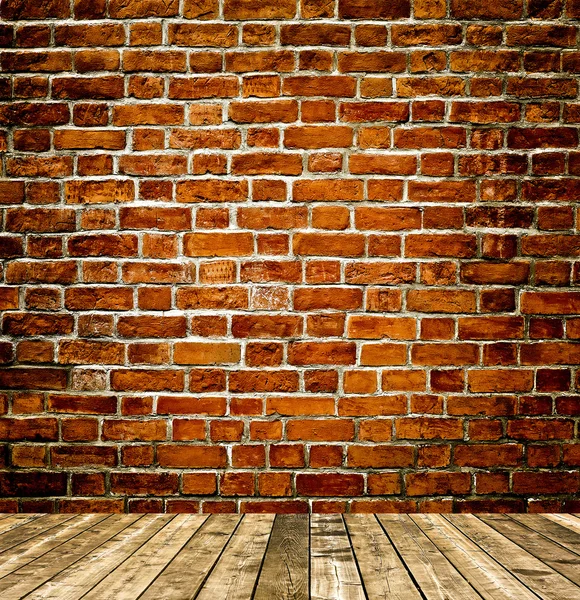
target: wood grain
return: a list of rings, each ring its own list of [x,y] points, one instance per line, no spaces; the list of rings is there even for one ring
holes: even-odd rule
[[[482,515],[481,519],[487,524],[538,559],[576,584],[580,585],[580,557],[562,546],[531,530],[524,525],[510,518],[506,515]]]
[[[142,593],[200,528],[207,518],[199,515],[178,515],[155,534],[139,548],[126,560],[107,576],[87,594],[82,597],[86,600],[132,600],[138,598]]]
[[[306,600],[309,596],[308,588],[309,582],[309,515],[277,515],[274,524],[270,540],[256,591],[253,600],[270,600],[274,597],[278,600]]]
[[[407,567],[414,577],[428,600],[479,600],[481,597],[474,589],[407,515],[379,515],[378,517],[386,532],[394,543]]]
[[[358,515],[350,514],[344,516],[351,542],[362,577],[367,595],[370,599],[399,600],[420,600],[421,596],[418,590],[392,544],[374,515]]]
[[[129,557],[157,532],[173,519],[174,515],[145,515],[136,522],[123,530],[51,579],[28,596],[29,600],[74,600],[84,595],[121,563]]]
[[[137,521],[141,517],[137,515],[126,515],[120,516],[112,515],[81,533],[67,542],[61,545],[0,580],[0,596],[4,600],[13,600],[20,599],[56,576],[61,572],[101,546],[110,539]]]
[[[36,537],[13,547],[9,550],[0,554],[0,578],[18,569],[57,548],[108,517],[103,514],[76,515],[72,520],[56,528],[51,529]]]
[[[238,515],[214,515],[209,518],[155,580],[141,597],[140,600],[188,600],[196,595],[201,588],[207,576],[215,564],[242,518]]]
[[[442,517],[438,515],[411,515],[411,519],[415,522],[438,549],[453,565],[485,600],[537,600],[537,596],[534,594],[478,546]]]
[[[338,600],[363,600],[365,596],[355,559],[341,515],[312,515],[311,520],[311,596],[312,600],[321,600],[331,598]]]
[[[269,514],[246,515],[227,546],[219,561],[202,588],[197,600],[247,600],[251,598],[271,532],[274,519],[274,515]]]
[[[453,515],[453,518],[444,516],[480,547],[508,570],[518,579],[540,597],[546,600],[555,600],[574,599],[580,589],[564,577],[494,529],[489,526],[474,515]]]
[[[314,514],[180,515],[159,514],[139,515],[35,515],[24,518],[0,514],[0,522],[8,525],[0,534],[0,600],[411,600],[580,600],[580,520],[573,515],[531,514],[442,515],[430,514]]]

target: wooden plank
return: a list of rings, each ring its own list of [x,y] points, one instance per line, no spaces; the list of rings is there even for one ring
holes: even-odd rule
[[[212,515],[203,525],[142,595],[139,600],[189,600],[197,594],[209,573],[236,529],[240,521],[240,515]]]
[[[145,515],[135,523],[131,525],[58,574],[32,592],[27,598],[31,600],[75,600],[82,597],[114,569],[118,565],[124,561],[174,518],[174,515]]]
[[[538,597],[527,588],[473,542],[439,515],[410,515],[412,519],[443,554],[485,600],[537,600]]]
[[[407,515],[387,514],[381,514],[378,518],[391,540],[398,550],[407,567],[413,575],[423,593],[428,600],[479,600],[481,597],[469,584],[457,570],[442,554]]]
[[[274,519],[274,514],[251,514],[245,516],[226,547],[218,562],[203,586],[195,600],[250,600],[259,572],[271,532]]]
[[[546,600],[561,600],[578,598],[579,590],[574,584],[533,556],[473,515],[456,514],[458,515],[444,515],[444,517],[514,575],[518,579],[540,597]]]
[[[536,514],[511,514],[510,517],[520,523],[577,554],[580,555],[580,534],[554,521],[547,519],[544,515]]]
[[[341,515],[327,514],[329,515],[316,514],[311,517],[311,576],[310,590],[312,600],[365,600],[365,594],[343,519]]]
[[[309,580],[309,516],[300,514],[294,515],[276,515],[266,554],[253,600],[288,600],[306,600],[309,596],[308,586]]]
[[[93,526],[108,517],[104,514],[87,514],[85,515],[77,515],[72,520],[65,523],[62,527],[54,528],[35,538],[12,548],[4,553],[0,557],[0,578],[20,568],[61,545],[70,539],[74,538],[85,530]]]
[[[61,526],[67,521],[72,519],[74,515],[61,514],[59,515],[46,515],[41,518],[32,521],[4,533],[0,534],[0,553],[7,551],[11,548],[39,535],[56,526]]]
[[[580,557],[574,553],[551,541],[505,515],[498,514],[480,515],[481,520],[543,562],[566,577],[576,585],[580,585]]]
[[[45,515],[37,514],[11,514],[4,517],[0,522],[0,535],[8,531],[12,530],[32,521],[36,520],[40,518]]]
[[[0,597],[4,600],[14,600],[19,599],[28,594],[65,569],[126,528],[139,519],[141,515],[113,515],[98,523],[82,533],[0,580]]]
[[[129,558],[103,579],[89,592],[84,596],[82,600],[136,600],[141,594],[198,530],[207,518],[207,516],[195,515],[178,515],[161,530],[152,537]]]
[[[580,522],[571,515],[565,514],[558,514],[546,513],[542,515],[543,517],[559,524],[575,532],[580,534]]]
[[[393,546],[374,515],[354,514],[346,514],[344,518],[364,585],[367,596],[370,600],[378,599],[385,600],[421,600],[421,596],[404,565],[398,556]]]

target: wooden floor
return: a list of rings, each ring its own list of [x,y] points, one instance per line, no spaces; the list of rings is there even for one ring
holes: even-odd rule
[[[214,515],[19,515],[0,515],[0,599],[5,600],[19,599],[161,600],[288,599],[360,600],[365,599],[420,600],[515,599],[580,600],[580,518],[573,515],[371,515]]]

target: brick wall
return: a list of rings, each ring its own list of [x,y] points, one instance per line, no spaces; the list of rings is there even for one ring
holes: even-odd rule
[[[576,201],[580,198],[578,0],[165,0],[2,0],[0,38],[1,257],[0,417],[0,509],[30,511],[369,511],[580,510],[579,489],[580,341],[580,237]]]

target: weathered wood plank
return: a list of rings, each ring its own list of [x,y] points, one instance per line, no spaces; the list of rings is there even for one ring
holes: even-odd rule
[[[540,597],[546,600],[555,600],[574,599],[578,596],[579,588],[564,577],[473,515],[458,514],[453,516],[447,515],[443,516],[507,569],[518,579]]]
[[[14,519],[15,515],[0,515],[10,528],[0,534],[0,599],[11,600],[235,600],[580,600],[580,520],[573,515],[531,514],[499,515],[314,515],[310,518],[306,515],[145,515],[50,515]]]
[[[145,515],[134,524],[128,527],[52,578],[28,596],[28,600],[76,600],[84,595],[113,570],[118,565],[128,558],[147,541],[174,518],[174,515]]]
[[[271,532],[274,519],[274,515],[268,514],[252,514],[245,516],[226,547],[218,562],[203,586],[195,600],[250,600],[259,572]]]
[[[0,597],[4,600],[17,600],[30,593],[56,575],[132,524],[139,519],[140,515],[113,515],[98,523],[69,541],[61,545],[0,580]]]
[[[580,584],[580,557],[574,553],[551,541],[505,515],[498,514],[480,515],[481,520],[531,554],[556,571],[560,573],[576,584]]]
[[[68,521],[63,526],[47,531],[42,535],[18,545],[3,553],[0,557],[0,577],[3,577],[40,557],[68,541],[108,517],[104,514],[87,514],[85,515],[79,515]]]
[[[331,598],[335,600],[365,600],[365,595],[343,519],[340,515],[311,515],[311,583],[310,590],[312,600],[322,600]]]
[[[571,515],[563,514],[554,514],[549,513],[541,515],[545,518],[555,522],[567,528],[568,529],[580,534],[580,521]]]
[[[475,591],[457,570],[442,554],[407,515],[386,514],[377,516],[379,520],[417,582],[426,598],[430,600],[478,600],[482,597]]]
[[[368,600],[421,600],[421,596],[404,565],[399,558],[393,546],[380,525],[374,515],[356,514],[348,514],[344,517],[357,562],[363,581]]]
[[[146,591],[139,600],[189,600],[196,595],[239,523],[241,517],[237,515],[212,515],[203,525]]]
[[[74,515],[59,514],[61,515],[46,515],[41,518],[33,520],[7,532],[0,534],[0,553],[7,551],[11,548],[39,535],[56,526],[61,526],[67,521],[72,519]]]
[[[145,543],[137,551],[97,584],[90,592],[83,596],[83,600],[135,600],[141,595],[155,578],[192,537],[206,520],[208,516],[194,515],[178,515]]]
[[[580,534],[554,521],[552,521],[539,514],[510,514],[511,518],[553,541],[580,555]]]
[[[527,588],[473,542],[439,515],[410,515],[412,519],[443,554],[485,600],[537,600],[537,596]]]
[[[309,519],[308,515],[277,515],[273,525],[272,533],[253,600],[305,600],[309,598]]]
[[[8,531],[12,530],[32,521],[36,520],[44,516],[40,514],[12,514],[8,515],[3,515],[4,517],[0,522],[0,533],[4,533]]]
[[[189,600],[196,595],[241,520],[239,515],[214,515],[209,518],[164,570],[142,595],[140,600]]]

